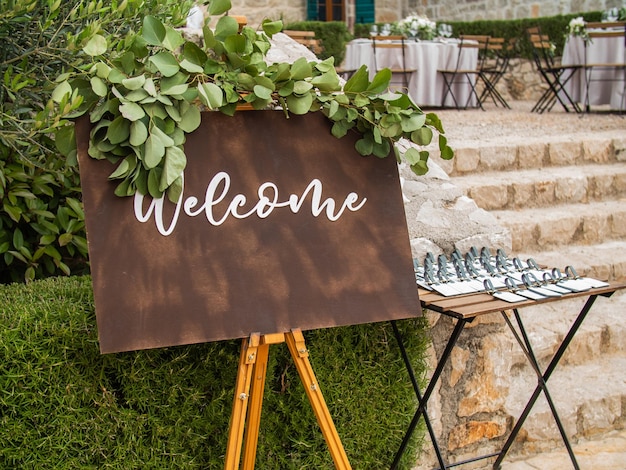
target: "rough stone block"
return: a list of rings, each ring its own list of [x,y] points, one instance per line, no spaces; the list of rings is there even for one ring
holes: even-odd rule
[[[587,215],[583,218],[582,227],[582,241],[586,244],[598,243],[604,240],[605,238],[610,237],[611,231],[610,221],[607,214],[598,213],[600,214]]]
[[[479,165],[480,159],[480,151],[476,148],[461,148],[456,150],[454,160],[453,158],[454,165],[454,169],[457,173],[461,174],[476,171]]]
[[[596,163],[607,162],[613,159],[614,151],[612,142],[609,140],[592,139],[594,140],[587,140],[582,142],[583,158],[585,161],[598,162]]]
[[[521,181],[512,184],[512,205],[517,208],[526,207],[531,207],[535,205],[535,191],[534,182],[530,181]]]
[[[480,207],[486,210],[506,209],[509,205],[508,190],[507,186],[495,184],[496,185],[480,186],[470,188],[469,195],[476,203]]]
[[[610,232],[612,236],[618,238],[622,237],[626,237],[626,213],[622,212],[617,212],[612,215],[611,220],[611,227]]]
[[[586,402],[579,408],[578,417],[579,428],[587,435],[606,431],[613,428],[614,421],[621,416],[622,412],[621,401],[621,397],[616,396]]]
[[[554,192],[555,198],[557,202],[569,203],[574,202],[584,202],[587,200],[588,186],[588,179],[584,176],[578,176],[580,177],[563,178],[556,181]]]
[[[538,233],[537,244],[541,247],[547,247],[553,245],[565,245],[573,242],[577,231],[579,228],[581,221],[575,217],[568,218],[562,218],[555,220],[545,220],[538,224]]]
[[[520,145],[517,150],[517,160],[519,168],[523,169],[526,168],[541,168],[547,159],[548,151],[548,146],[543,142],[541,143],[535,143],[527,145]]]
[[[549,180],[545,180],[543,181],[537,181],[534,186],[535,188],[534,200],[533,201],[535,206],[547,206],[555,203],[555,188],[556,184],[555,181]]]
[[[570,165],[574,164],[580,160],[582,151],[581,144],[578,142],[553,142],[548,145],[548,149],[549,161],[551,165],[559,166]]]
[[[448,440],[448,450],[452,451],[456,449],[462,448],[484,439],[492,439],[503,435],[506,431],[506,426],[501,423],[490,421],[471,421],[458,425],[451,430]]]
[[[511,169],[516,166],[517,152],[517,147],[513,145],[509,146],[485,147],[480,150],[480,167],[484,170],[498,170]]]
[[[588,197],[591,199],[600,199],[607,196],[611,196],[618,192],[619,190],[618,186],[620,183],[618,179],[620,175],[606,175],[596,175],[590,178],[589,187],[589,192]],[[624,177],[623,186],[624,190],[626,190],[626,177]]]

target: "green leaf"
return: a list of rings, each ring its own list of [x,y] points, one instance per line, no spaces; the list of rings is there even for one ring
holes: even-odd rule
[[[420,161],[420,154],[418,150],[412,147],[411,147],[406,150],[406,151],[403,156],[405,161],[411,166],[415,164]]]
[[[219,39],[223,40],[229,36],[234,35],[238,33],[239,26],[237,22],[233,17],[227,16],[222,16],[218,21],[215,28],[215,37]]]
[[[291,95],[287,96],[286,99],[289,112],[298,115],[303,115],[309,112],[313,101],[313,96],[308,93],[301,96]]]
[[[448,160],[452,159],[454,157],[454,153],[453,149],[449,146],[447,144],[447,139],[444,135],[440,134],[439,137],[439,146],[441,154],[441,158]]]
[[[428,172],[428,166],[426,162],[427,161],[420,160],[420,161],[413,165],[411,165],[411,169],[415,174],[419,176],[424,175]]]
[[[401,120],[401,124],[403,132],[412,132],[424,126],[426,120],[426,116],[422,114],[412,114],[410,117],[402,116]]]
[[[371,155],[373,151],[373,145],[374,143],[371,137],[367,138],[369,136],[365,136],[358,140],[355,144],[355,148],[359,154],[364,156]]]
[[[313,85],[309,82],[303,80],[299,80],[294,83],[293,92],[294,93],[298,95],[302,95],[309,92],[313,87]]]
[[[16,228],[13,234],[13,246],[16,250],[20,250],[24,245],[24,238],[22,233],[20,229]]]
[[[203,73],[204,70],[202,66],[196,64],[186,59],[183,59],[180,63],[180,67],[184,70],[190,73]]]
[[[428,127],[423,127],[416,130],[411,133],[411,141],[421,146],[425,146],[430,144],[432,140],[433,135],[433,131]]]
[[[301,57],[292,64],[291,69],[291,78],[294,80],[303,80],[312,76],[312,68],[310,63],[303,57]]]
[[[137,121],[145,116],[145,113],[142,107],[136,103],[132,102],[127,102],[119,106],[119,110],[124,118],[130,121]]]
[[[320,90],[328,92],[340,90],[339,78],[334,69],[330,72],[326,72],[319,76],[315,77],[310,82]]]
[[[259,98],[264,99],[269,99],[271,98],[272,90],[265,87],[261,85],[255,85],[253,90],[255,95]]]
[[[113,120],[109,126],[106,135],[109,141],[113,144],[117,144],[121,143],[125,141],[129,138],[130,134],[130,122],[126,120],[123,116],[119,116]]]
[[[96,76],[95,76],[90,79],[91,87],[93,91],[96,95],[100,97],[104,97],[106,96],[108,92],[108,88],[104,81],[100,78]]]
[[[199,127],[201,122],[201,115],[200,111],[197,107],[193,105],[189,105],[181,117],[181,121],[178,123],[178,127],[187,133],[191,133]]]
[[[55,145],[57,149],[62,155],[67,156],[76,151],[76,147],[75,130],[74,126],[64,126],[57,131],[55,135]]]
[[[183,150],[178,147],[169,147],[166,149],[165,160],[159,188],[160,191],[165,191],[174,181],[180,177],[186,166],[186,157]]]
[[[272,21],[266,18],[262,23],[262,28],[265,34],[271,37],[275,34],[283,30],[283,22],[279,20],[280,21]]]
[[[246,38],[242,35],[234,34],[227,37],[224,41],[224,46],[227,52],[230,53],[242,54],[245,52],[247,43]]]
[[[198,86],[198,91],[201,101],[205,105],[210,109],[215,109],[220,107],[224,104],[223,99],[223,93],[222,89],[213,83],[203,83]]]
[[[372,81],[367,87],[368,92],[377,94],[382,92],[388,89],[392,75],[391,71],[388,69],[382,69],[376,74]]]
[[[182,37],[181,33],[169,26],[166,26],[166,34],[164,39],[162,43],[164,47],[171,51],[175,51],[177,49],[185,43],[185,39]]]
[[[212,16],[216,16],[221,15],[231,9],[231,0],[211,0],[208,7],[208,14]]]
[[[153,16],[145,16],[143,22],[142,37],[148,45],[160,46],[164,40],[166,36],[166,30],[160,20]]]
[[[139,75],[135,77],[128,78],[122,79],[122,85],[129,90],[137,90],[141,89],[144,85],[146,81],[146,77],[143,75]]]
[[[165,154],[165,147],[159,137],[152,134],[148,136],[148,137],[145,143],[145,153],[143,161],[144,165],[147,169],[152,169],[158,165]]]
[[[131,123],[130,128],[130,144],[136,147],[141,145],[146,142],[148,135],[148,131],[146,125],[140,119]]]
[[[166,51],[162,51],[150,58],[150,62],[154,65],[161,74],[166,77],[171,77],[177,74],[180,69],[180,65],[176,59],[171,53]]]
[[[344,92],[349,93],[360,93],[368,89],[369,81],[369,77],[366,65],[362,65],[354,74],[344,85]]]
[[[107,42],[105,38],[99,34],[95,34],[94,36],[90,38],[86,45],[83,47],[83,51],[88,55],[93,57],[98,56],[104,54],[107,50]]]
[[[52,94],[51,98],[55,103],[59,103],[63,100],[66,95],[71,95],[72,91],[72,87],[67,80],[60,83],[55,88]]]
[[[161,168],[154,168],[149,171],[148,177],[148,193],[154,198],[158,198],[162,196],[162,192],[159,188],[162,170]]]
[[[189,41],[184,44],[183,51],[183,55],[184,59],[196,65],[203,66],[208,58],[206,54],[199,46],[192,42]]]

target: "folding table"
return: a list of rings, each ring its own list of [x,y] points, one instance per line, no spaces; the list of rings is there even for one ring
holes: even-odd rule
[[[583,292],[575,292],[556,297],[511,303],[496,299],[490,293],[480,293],[451,297],[446,297],[434,292],[419,288],[419,295],[422,307],[450,317],[456,321],[443,352],[436,366],[431,379],[422,394],[399,332],[394,322],[392,324],[395,336],[417,397],[418,406],[390,469],[396,469],[420,418],[423,417],[441,470],[479,460],[496,457],[493,469],[499,469],[505,457],[539,396],[543,392],[575,469],[580,469],[548,389],[547,382],[598,296],[609,297],[616,291],[625,288],[626,284],[610,283],[607,287],[593,288]],[[538,383],[500,452],[479,456],[462,462],[447,464],[444,460],[427,411],[427,403],[440,379],[446,363],[465,326],[478,317],[492,312],[500,312],[531,366],[537,375]],[[566,334],[545,370],[541,369],[530,342],[519,310],[525,307],[563,300],[587,295],[587,300]],[[506,312],[511,310],[515,324]]]

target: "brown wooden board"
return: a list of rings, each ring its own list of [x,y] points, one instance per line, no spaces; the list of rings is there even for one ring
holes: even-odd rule
[[[202,126],[188,137],[184,148],[189,160],[184,175],[184,190],[177,219],[175,204],[164,202],[162,230],[157,229],[155,210],[145,223],[139,221],[148,210],[151,200],[145,197],[136,217],[136,198],[119,198],[113,194],[116,183],[106,181],[114,167],[108,162],[92,160],[87,154],[89,123],[85,120],[77,123],[80,169],[101,352],[106,353],[247,337],[254,332],[264,334],[286,332],[293,328],[312,329],[406,318],[418,315],[421,311],[416,287],[397,166],[394,158],[361,157],[355,150],[356,132],[338,140],[330,134],[331,124],[320,112],[286,119],[281,111],[238,112],[233,118],[216,112],[203,114]],[[335,214],[348,198],[349,205],[335,221],[327,216],[325,201],[335,200]],[[246,217],[235,217],[228,210],[234,198],[242,203],[236,209],[237,214],[251,213]],[[312,214],[318,189],[323,210],[318,214]],[[259,200],[259,186],[266,203],[254,209]],[[292,205],[280,206],[272,203],[292,201]]]

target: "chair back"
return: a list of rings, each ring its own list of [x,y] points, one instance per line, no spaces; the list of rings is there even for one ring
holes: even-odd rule
[[[533,27],[527,29],[528,38],[532,46],[533,58],[539,70],[543,70],[555,67],[555,59],[553,53],[553,45],[548,35],[542,33],[539,27]]]
[[[379,66],[378,54],[377,50],[382,50],[397,49],[401,51],[401,62],[399,66],[389,67],[392,73],[393,74],[402,74],[402,81],[404,89],[408,89],[408,79],[407,75],[416,71],[407,67],[406,54],[407,47],[406,38],[402,35],[390,35],[386,36],[372,36],[372,42],[374,61],[374,68],[377,73],[382,67]]]
[[[285,30],[281,31],[297,42],[303,45],[312,51],[316,55],[322,52],[323,48],[320,40],[315,38],[315,31]]]
[[[478,49],[478,59],[476,68],[476,72],[482,69],[488,54],[488,47],[490,36],[486,35],[459,35],[458,53],[457,58],[456,70],[459,70],[461,65],[463,52],[469,49]]]

